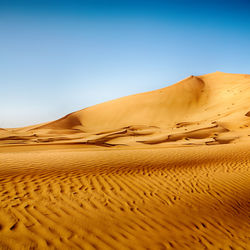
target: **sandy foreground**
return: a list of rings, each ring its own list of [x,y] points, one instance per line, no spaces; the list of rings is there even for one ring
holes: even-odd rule
[[[121,98],[97,105],[73,113],[54,121],[22,128],[8,129],[0,129],[0,249],[168,249],[250,249],[250,75],[216,72],[201,76],[191,76],[172,86],[153,91]]]
[[[250,225],[249,221],[250,211],[250,157],[249,144],[233,145],[222,145],[174,148],[120,149],[90,149],[79,146],[70,148],[63,146],[59,147],[39,146],[27,148],[10,147],[2,148],[0,155],[0,174],[1,178],[0,191],[1,198],[0,213],[0,249],[9,249],[130,249],[249,249],[250,241]]]

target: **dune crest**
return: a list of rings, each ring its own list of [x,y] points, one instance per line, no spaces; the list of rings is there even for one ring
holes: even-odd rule
[[[101,146],[115,146],[125,145],[132,146],[144,144],[170,144],[174,142],[183,145],[208,145],[228,141],[228,143],[235,142],[233,138],[237,138],[237,142],[248,140],[250,121],[249,117],[250,75],[216,72],[210,74],[199,76],[191,76],[171,86],[156,90],[139,94],[128,96],[92,106],[72,113],[65,116],[60,119],[47,123],[18,129],[2,131],[0,135],[0,144],[9,144],[70,143]],[[193,131],[198,130],[208,131],[202,136],[193,136]],[[206,129],[213,126],[216,123],[221,129],[215,133],[214,129]],[[229,140],[218,140],[218,136],[223,137],[232,138]],[[190,139],[196,139],[191,142],[186,141]]]

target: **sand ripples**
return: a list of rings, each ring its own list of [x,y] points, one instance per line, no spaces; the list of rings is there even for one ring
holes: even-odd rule
[[[222,151],[218,151],[220,146],[203,149],[167,149],[116,150],[96,151],[39,151],[31,153],[26,152],[13,154],[9,153],[0,153],[0,172],[1,176],[0,187],[0,247],[4,249],[54,248],[59,249],[180,249],[233,248],[246,249],[250,241],[248,232],[250,231],[249,218],[250,168],[250,155],[244,146],[237,149],[233,145],[229,145]]]

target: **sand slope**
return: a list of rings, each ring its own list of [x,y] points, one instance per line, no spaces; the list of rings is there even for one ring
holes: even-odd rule
[[[201,76],[191,76],[176,84],[162,89],[126,97],[93,106],[70,114],[56,121],[15,129],[0,129],[0,249],[166,249],[249,249],[250,243],[250,108],[250,75],[232,74],[217,72]]]
[[[236,74],[231,74],[219,72],[215,72],[207,75],[189,77],[180,82],[169,87],[153,91],[121,98],[93,106],[70,114],[58,120],[43,124],[13,130],[0,131],[0,144],[17,144],[62,143],[68,142],[71,143],[82,143],[101,146],[123,145],[156,144],[162,143],[169,144],[169,142],[178,141],[178,144],[186,145],[188,139],[190,144],[214,144],[248,140],[250,122],[249,115],[250,109],[249,105],[250,95],[250,75]],[[192,133],[197,130],[201,130],[199,135],[194,137]],[[216,125],[218,129],[214,128]]]

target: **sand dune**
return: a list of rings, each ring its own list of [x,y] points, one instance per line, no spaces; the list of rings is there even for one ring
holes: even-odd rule
[[[80,129],[83,131],[99,131],[105,129],[115,129],[133,125],[138,125],[155,126],[167,128],[169,125],[173,126],[178,122],[190,122],[207,120],[212,122],[213,119],[220,120],[226,120],[226,117],[234,115],[240,116],[242,114],[246,114],[249,110],[247,103],[249,99],[249,89],[250,75],[229,74],[217,72],[197,77],[193,76],[189,77],[174,85],[161,89],[153,91],[121,98],[111,101],[93,106],[70,114],[56,121],[41,126],[41,128],[68,129]]]
[[[104,129],[108,129],[119,128],[134,125],[156,125],[172,121],[173,119],[177,119],[187,113],[191,112],[200,106],[204,98],[202,91],[204,87],[204,83],[199,77],[192,76],[173,86],[158,90],[135,95],[125,97],[90,107],[68,115],[58,120],[42,126],[39,128],[68,129],[79,129],[81,126],[83,131],[98,131]],[[176,96],[180,95],[181,93],[182,97],[177,99]]]
[[[196,136],[195,139],[203,139],[199,143],[219,142],[215,139],[222,134],[227,134],[226,137],[237,138],[244,141],[249,133],[250,122],[249,117],[250,75],[236,74],[230,74],[219,72],[213,73],[201,76],[191,76],[169,87],[153,91],[121,98],[100,104],[72,113],[58,120],[43,124],[17,129],[12,129],[8,131],[0,132],[0,138],[1,144],[29,144],[69,142],[70,143],[81,143],[101,146],[110,145],[138,145],[142,142],[167,143],[178,140],[182,144],[186,143],[182,138],[192,139],[195,130],[200,129],[205,131],[216,124],[218,125],[217,133],[209,133],[216,129],[210,129],[202,136]]]
[[[250,241],[250,205],[249,201],[250,185],[250,75],[216,72],[201,76],[191,76],[172,86],[157,90],[125,97],[93,106],[70,114],[58,120],[46,123],[15,129],[8,128],[0,130],[0,249],[249,249]]]

